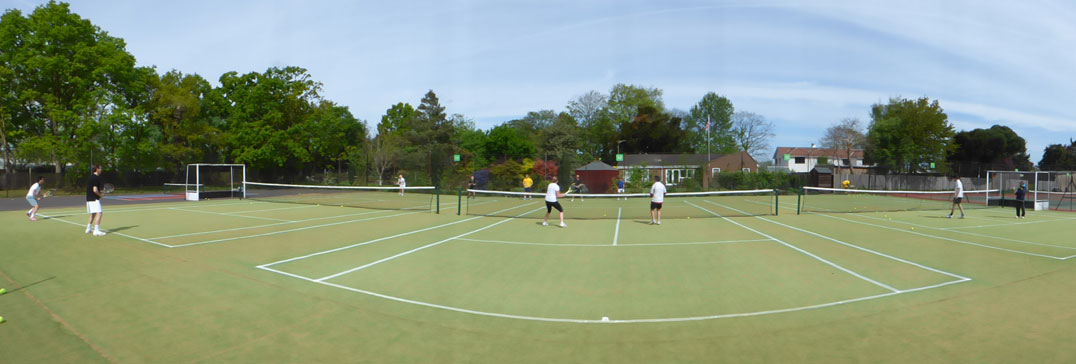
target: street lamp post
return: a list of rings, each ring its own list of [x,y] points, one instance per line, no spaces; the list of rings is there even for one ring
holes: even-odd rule
[[[620,144],[627,141],[628,140],[618,140],[617,145],[617,154],[620,154]]]

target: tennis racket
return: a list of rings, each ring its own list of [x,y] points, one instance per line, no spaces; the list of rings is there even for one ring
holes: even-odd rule
[[[105,183],[103,186],[103,193],[110,193],[114,192],[115,188],[115,187],[113,184],[109,183]]]
[[[42,194],[42,198],[46,198],[51,197],[54,195],[54,189],[51,189],[47,190]]]

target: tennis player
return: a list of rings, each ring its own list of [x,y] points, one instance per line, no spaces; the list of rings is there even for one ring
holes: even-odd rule
[[[557,199],[561,197],[565,197],[565,193],[560,193],[560,188],[557,183],[558,179],[554,176],[547,188],[547,192],[545,198],[547,210],[542,226],[548,226],[548,219],[553,208],[555,208],[559,211],[560,221],[560,227],[566,227],[564,220],[564,214],[562,206],[559,203]]]
[[[579,175],[575,175],[575,179],[569,189],[578,193],[585,193],[584,190],[585,187]],[[570,202],[574,202],[574,195],[570,198]],[[585,202],[582,196],[580,196],[581,202]]]
[[[532,192],[533,181],[530,177],[529,174],[525,174],[525,175],[522,181],[523,186],[524,190],[525,193],[529,193]],[[526,200],[532,199],[532,196],[528,195],[523,195],[523,199]]]
[[[650,211],[652,218],[651,224],[661,225],[661,210],[663,203],[664,197],[666,193],[666,186],[660,182],[660,176],[654,176],[655,181],[650,191],[651,200]]]
[[[962,182],[957,175],[952,177],[955,182],[955,188],[952,208],[948,218],[952,218],[955,211],[958,207],[961,213],[960,217],[961,219],[965,218],[965,214],[962,205],[962,200],[964,196],[964,190]]]
[[[476,179],[474,175],[471,175],[470,178],[468,185],[469,192],[468,193],[468,197],[469,199],[474,198],[476,197],[475,193],[473,190],[477,188],[477,184]]]
[[[397,183],[400,188],[399,193],[400,196],[403,196],[406,185],[406,182],[404,177],[401,173],[398,178],[398,179]]]
[[[621,194],[625,193],[625,183],[623,178],[619,178],[617,182],[617,194]],[[621,200],[621,197],[618,197],[617,200]],[[627,197],[623,197],[624,200],[627,200]]]
[[[42,190],[45,184],[45,179],[43,176],[39,176],[36,183],[31,186],[26,196],[26,199],[31,206],[31,209],[26,214],[30,221],[37,221],[36,214],[39,209],[39,201],[42,194]]]
[[[1017,219],[1022,219],[1026,217],[1025,199],[1027,191],[1027,187],[1026,182],[1022,182],[1020,187],[1017,188],[1015,192],[1016,200],[1016,215]]]
[[[87,190],[86,199],[87,211],[90,215],[88,224],[85,231],[88,234],[92,232],[93,236],[103,236],[106,234],[100,230],[99,226],[103,217],[103,213],[100,199],[102,198],[103,188],[100,175],[102,171],[101,165],[95,165],[87,183]]]

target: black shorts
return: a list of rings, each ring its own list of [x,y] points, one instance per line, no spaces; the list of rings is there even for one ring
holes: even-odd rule
[[[524,190],[524,192],[532,192],[532,188],[530,187],[525,187]]]
[[[557,202],[552,202],[546,201],[547,213],[551,212],[553,208],[556,208],[559,212],[563,212],[563,209],[559,203],[559,201]]]
[[[659,202],[651,202],[650,207],[651,210],[661,210],[662,206],[663,203]]]
[[[953,199],[953,203],[958,204],[962,203],[962,198],[958,197]]]

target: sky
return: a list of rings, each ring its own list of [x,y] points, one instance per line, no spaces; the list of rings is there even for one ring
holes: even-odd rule
[[[373,129],[389,106],[402,101],[417,106],[427,90],[434,90],[448,114],[462,114],[484,129],[538,110],[564,111],[569,101],[591,90],[607,93],[617,83],[662,89],[666,108],[688,110],[710,91],[729,98],[737,110],[761,114],[776,127],[770,146],[808,146],[819,141],[827,127],[845,118],[857,118],[868,125],[870,106],[896,97],[937,99],[957,131],[1005,124],[1025,138],[1033,164],[1040,160],[1044,147],[1076,138],[1076,109],[1069,107],[1076,95],[1076,3],[1069,1],[694,1],[567,1],[443,0],[421,1],[238,1],[72,0],[71,9],[110,34],[124,39],[139,65],[198,74],[215,83],[224,72],[263,72],[270,67],[300,66],[323,84],[322,96],[344,106]],[[0,0],[0,7],[30,12],[43,1]]]

